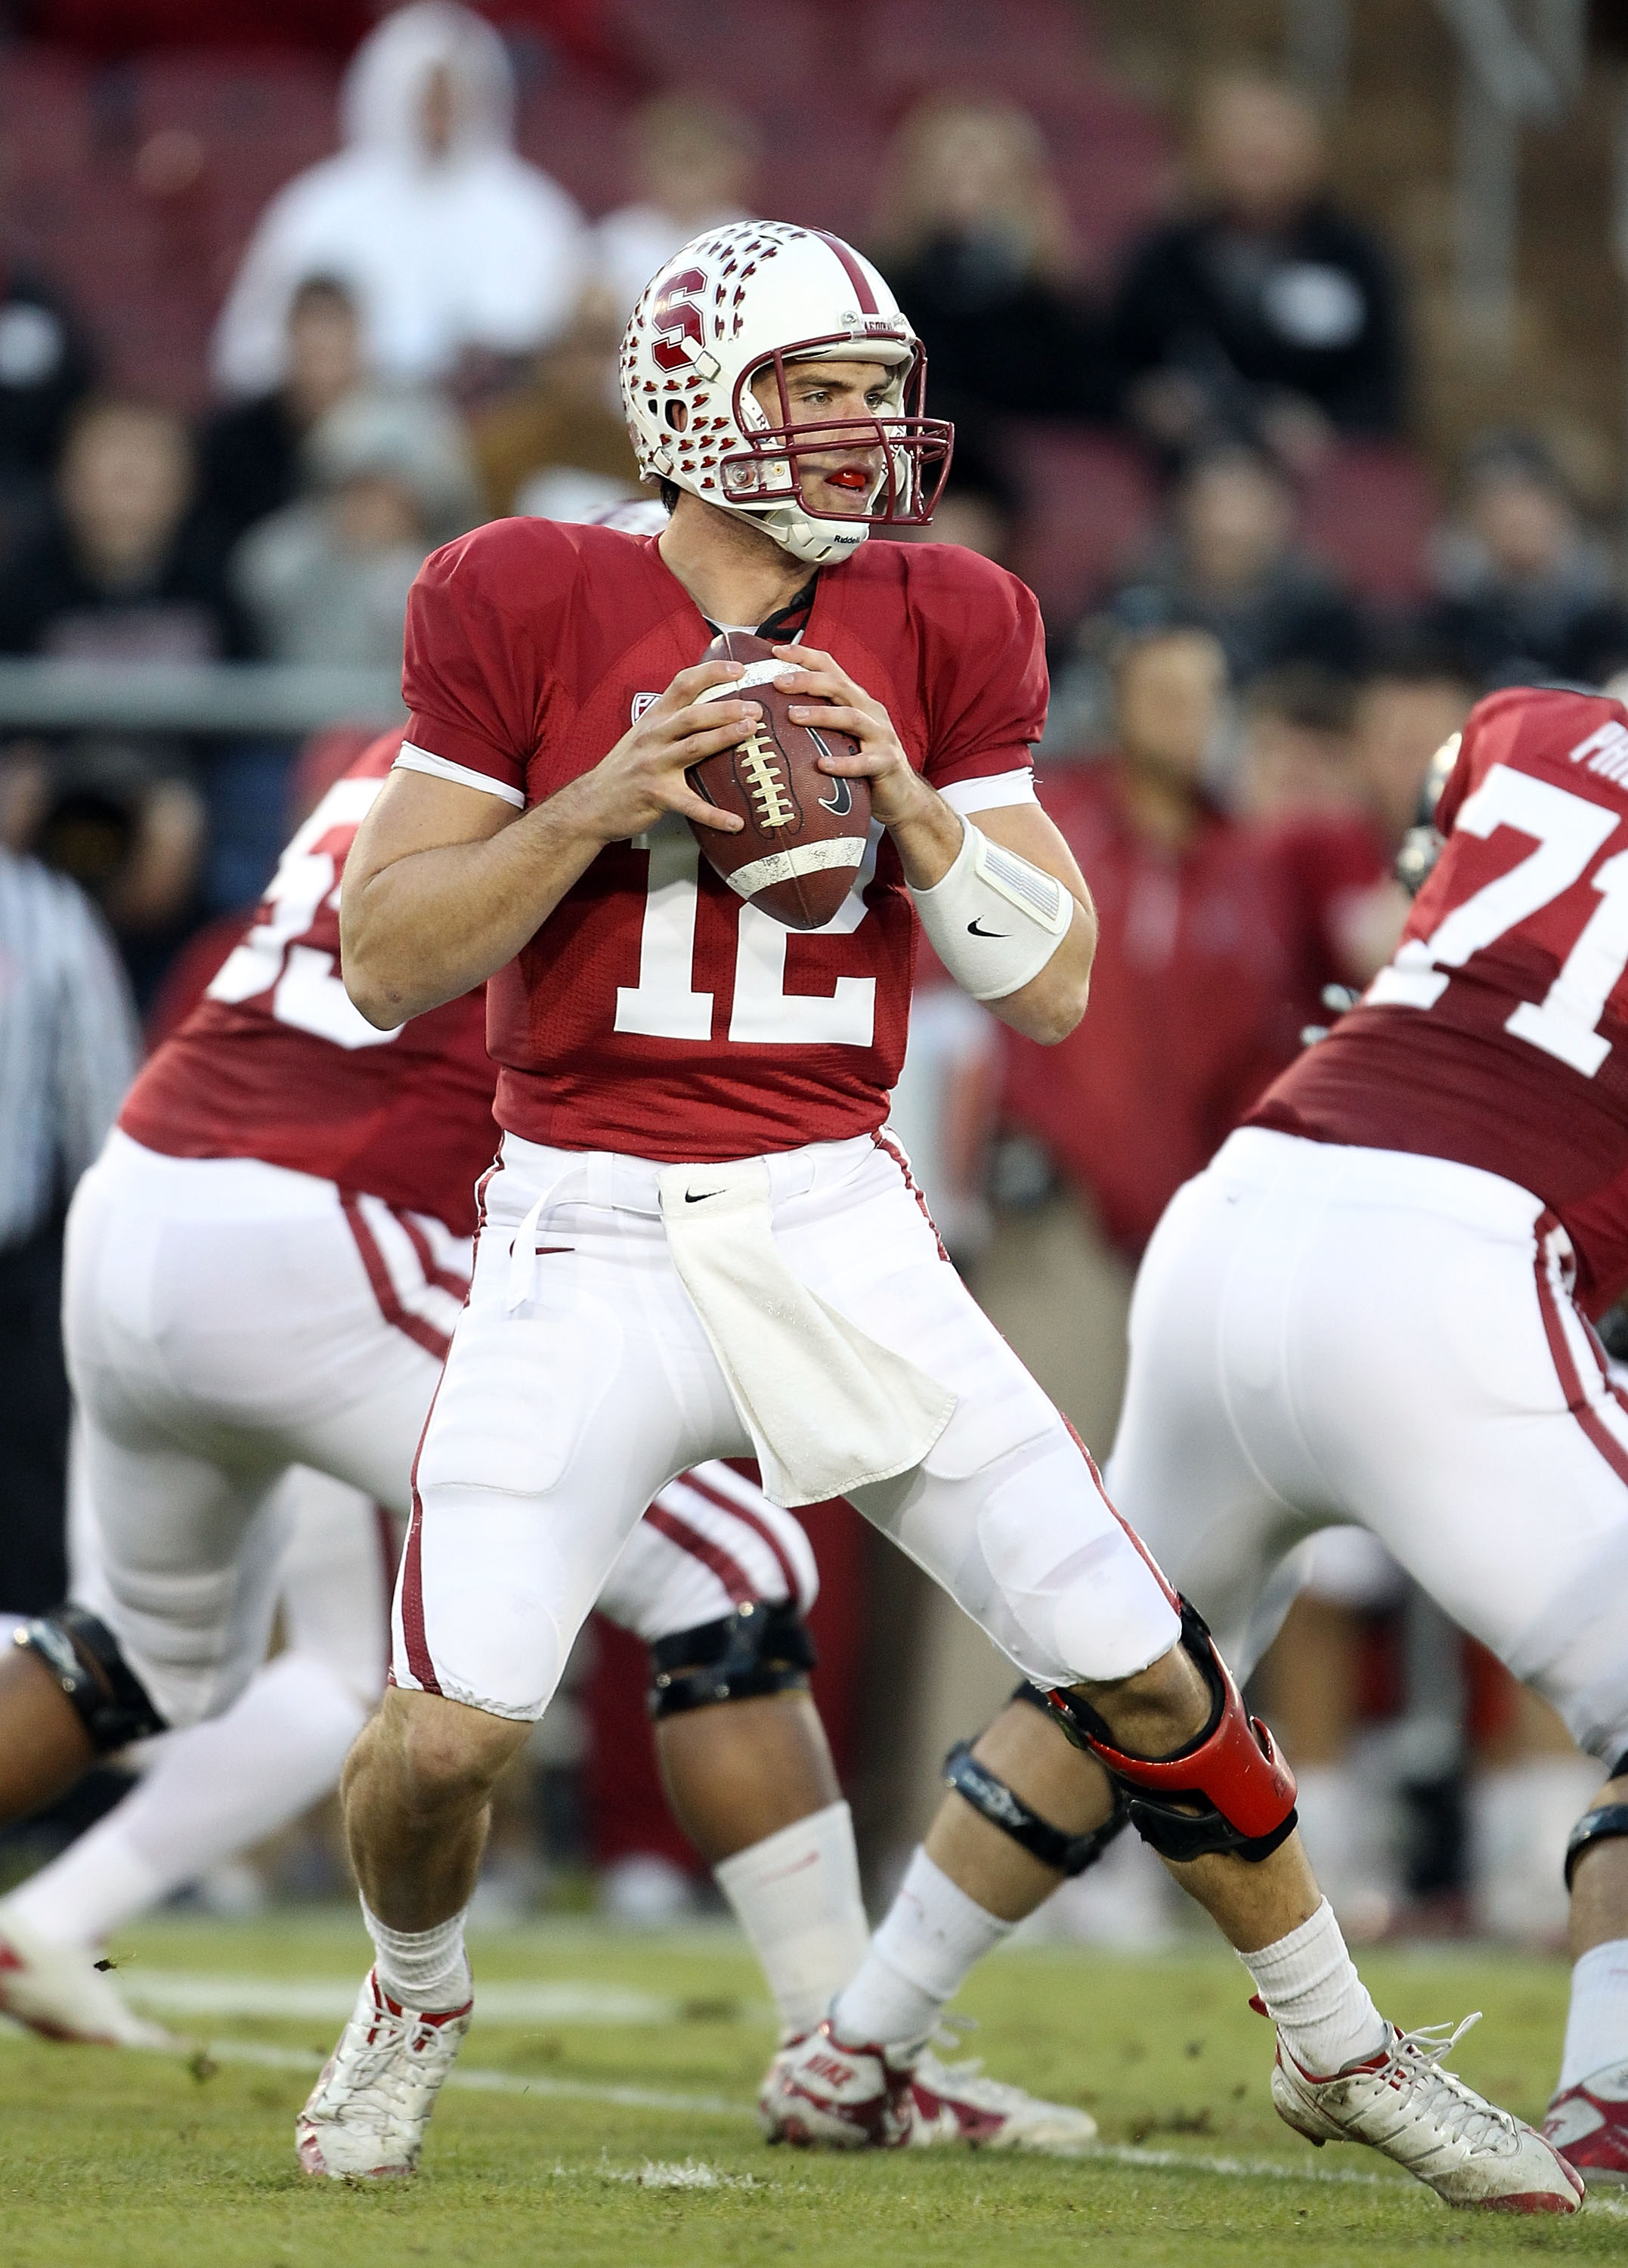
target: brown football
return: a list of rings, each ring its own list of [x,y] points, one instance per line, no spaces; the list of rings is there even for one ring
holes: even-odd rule
[[[789,718],[790,699],[773,681],[796,665],[774,659],[772,644],[749,632],[730,630],[715,637],[703,659],[728,659],[747,665],[747,677],[719,687],[704,698],[745,698],[759,704],[762,716],[752,738],[691,767],[686,777],[700,796],[746,821],[739,833],[693,828],[708,863],[743,898],[788,927],[802,931],[819,929],[833,918],[852,888],[867,845],[870,817],[869,785],[864,779],[836,777],[818,769],[822,755],[855,753],[858,743],[847,733],[818,732]]]

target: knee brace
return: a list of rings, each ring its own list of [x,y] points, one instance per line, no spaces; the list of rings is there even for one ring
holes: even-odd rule
[[[1576,1823],[1568,1838],[1564,1859],[1564,1874],[1566,1889],[1570,1891],[1578,1859],[1593,1843],[1628,1836],[1628,1803],[1618,1802],[1589,1808]],[[1619,1776],[1628,1764],[1628,1758],[1620,1759],[1613,1777]]]
[[[168,1728],[123,1658],[113,1632],[98,1618],[75,1605],[65,1603],[27,1623],[15,1633],[14,1643],[40,1658],[76,1710],[99,1756],[112,1754],[136,1740],[161,1734]]]
[[[651,1678],[648,1708],[655,1719],[721,1703],[807,1688],[808,1673],[818,1664],[814,1645],[795,1604],[748,1601],[730,1616],[653,1642],[650,1648]]]
[[[944,1760],[944,1781],[982,1816],[1042,1864],[1073,1880],[1097,1861],[1127,1822],[1129,1813],[1118,1782],[1111,1782],[1115,1810],[1101,1827],[1072,1837],[1045,1821],[987,1765],[972,1756],[972,1743],[962,1742],[952,1748]],[[1042,1693],[1025,1683],[1012,1696],[1052,1714]]]
[[[1205,1677],[1214,1704],[1204,1732],[1170,1758],[1147,1759],[1126,1755],[1114,1745],[1110,1727],[1074,1692],[1052,1691],[1045,1697],[1068,1736],[1096,1756],[1124,1793],[1132,1825],[1162,1858],[1180,1862],[1228,1851],[1254,1864],[1266,1859],[1296,1827],[1294,1777],[1262,1723],[1247,1716],[1239,1693],[1199,1615],[1183,1599],[1181,1642]]]

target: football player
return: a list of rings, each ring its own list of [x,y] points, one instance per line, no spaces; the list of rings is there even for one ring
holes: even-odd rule
[[[290,843],[258,913],[191,1014],[141,1074],[72,1207],[65,1330],[80,1406],[73,1603],[24,1627],[0,1702],[0,1807],[12,1816],[48,1799],[97,1755],[177,1722],[140,1787],[99,1827],[0,1906],[0,2009],[56,2038],[150,2041],[89,1951],[99,1937],[231,1850],[263,1838],[327,1790],[384,1683],[393,1544],[383,1566],[375,1502],[406,1515],[411,1462],[470,1272],[474,1184],[495,1142],[483,998],[478,990],[388,1034],[363,1020],[336,975],[339,887],[351,844],[400,747],[400,732],[377,740],[322,799]],[[715,1461],[663,1486],[608,1574],[600,1608],[649,1645],[655,1738],[675,1813],[715,1873],[762,1963],[787,2036],[807,2036],[862,1952],[867,1933],[851,1826],[808,1688],[816,1565],[802,1526],[738,1473]],[[932,2061],[914,2073],[909,2117],[920,2141],[972,2139],[1008,2147],[1076,2145],[1095,2131],[1087,2115]],[[131,1655],[162,1660],[163,1713],[129,1673],[108,1626],[121,1620]],[[279,1587],[289,1646],[261,1668]]]
[[[1358,1006],[1278,1079],[1206,1169],[1176,1195],[1150,1244],[1135,1287],[1126,1405],[1107,1475],[1116,1499],[1248,1672],[1270,1642],[1294,1593],[1283,1563],[1305,1536],[1331,1523],[1366,1526],[1448,1613],[1552,1704],[1608,1779],[1569,1839],[1573,1999],[1547,2136],[1588,2179],[1628,2180],[1628,1408],[1590,1325],[1628,1286],[1628,717],[1618,702],[1566,689],[1518,688],[1485,699],[1448,747],[1435,823],[1446,843],[1416,902],[1401,946]],[[1112,1791],[1020,1699],[948,1768],[952,1787],[925,1846],[982,1918],[946,1948],[901,1897],[832,2017],[843,2037],[913,2038],[932,2023],[979,1951],[1094,1855],[1115,1815]],[[785,2051],[765,2086],[771,2109],[798,2080],[798,2050]]]
[[[942,1583],[1032,1679],[1137,1804],[1137,1822],[1242,1951],[1274,2017],[1301,2122],[1372,2140],[1459,2202],[1572,2211],[1581,2185],[1542,2140],[1442,2074],[1435,2050],[1389,2027],[1364,1991],[1294,1836],[1292,1777],[1245,1715],[1220,1655],[1106,1501],[1087,1456],[956,1278],[883,1122],[903,1047],[916,917],[951,977],[1017,1030],[1055,1041],[1084,1011],[1095,926],[1079,871],[1034,799],[1030,758],[1047,694],[1034,599],[1003,570],[953,546],[865,543],[872,525],[925,522],[942,482],[950,434],[923,413],[921,349],[879,273],[840,239],[784,223],[744,222],[700,235],[655,277],[628,323],[623,400],[641,461],[672,512],[658,539],[530,519],[493,523],[432,556],[414,588],[407,636],[407,740],[354,847],[341,909],[346,986],[382,1034],[488,977],[502,1158],[484,1187],[474,1275],[422,1443],[400,1590],[393,1683],[347,1766],[347,1827],[378,1958],[298,2126],[301,2162],[334,2178],[409,2171],[472,2007],[462,1933],[492,1783],[552,1694],[573,1637],[653,1491],[698,1457],[754,1454],[777,1502],[845,1494]],[[733,664],[700,660],[716,629],[754,627],[784,664],[794,718],[853,735],[857,751],[819,760],[832,777],[867,780],[877,838],[846,903],[822,932],[795,936],[736,895],[701,858],[698,831],[735,824],[688,784],[688,768],[755,733],[759,714]],[[180,1683],[130,1614],[120,1633],[159,1705]],[[843,2058],[818,2035],[803,2067],[840,2089]],[[948,1879],[930,1925],[954,1934],[965,1901]]]

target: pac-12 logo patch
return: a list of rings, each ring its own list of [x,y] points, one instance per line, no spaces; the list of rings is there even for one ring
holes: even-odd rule
[[[662,696],[656,692],[640,692],[634,695],[631,705],[631,723],[636,725],[642,718],[656,703]]]

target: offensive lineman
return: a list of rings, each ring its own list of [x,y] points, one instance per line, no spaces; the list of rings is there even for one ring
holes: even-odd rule
[[[474,1277],[424,1439],[400,1588],[394,1683],[347,1767],[347,1822],[379,1959],[298,2124],[302,2162],[334,2177],[407,2171],[471,2013],[463,1927],[490,1785],[552,1693],[572,1638],[652,1488],[700,1455],[756,1453],[772,1493],[793,1504],[843,1492],[934,1574],[1041,1687],[1136,1801],[1138,1822],[1241,1950],[1280,2029],[1281,2102],[1323,2132],[1371,2139],[1456,2202],[1570,2212],[1581,2185],[1537,2137],[1441,2073],[1435,2055],[1385,2024],[1361,1986],[1294,1837],[1292,1778],[1248,1723],[1219,1656],[1111,1511],[1086,1457],[953,1275],[881,1123],[904,1042],[914,908],[950,975],[1030,1036],[1059,1038],[1083,1012],[1094,939],[1088,894],[1035,799],[1027,754],[1044,721],[1045,679],[1033,599],[1004,572],[948,547],[860,548],[871,523],[926,520],[948,464],[949,430],[921,416],[920,347],[879,275],[838,239],[781,223],[739,223],[696,239],[654,280],[628,324],[621,375],[640,462],[672,508],[661,539],[515,520],[479,530],[428,562],[410,604],[405,679],[410,738],[354,850],[342,907],[346,985],[369,1020],[386,1031],[489,976],[502,1153],[485,1193]],[[687,822],[732,825],[687,786],[685,768],[750,735],[755,710],[727,696],[731,665],[695,665],[710,626],[758,626],[820,720],[861,742],[827,770],[867,777],[881,835],[874,865],[825,932],[793,939],[703,869]]]
[[[40,1673],[38,1653],[69,1641],[89,1661],[104,1641],[84,1609],[128,1613],[130,1597],[156,1591],[164,1621],[143,1642],[183,1660],[215,1656],[217,1700],[260,1661],[278,1580],[290,1644],[212,1722],[172,1735],[131,1797],[0,1906],[0,2009],[56,2038],[152,2041],[85,1948],[225,1852],[264,1837],[327,1790],[383,1684],[394,1544],[384,1566],[376,1513],[349,1490],[310,1471],[275,1476],[325,1414],[332,1462],[405,1512],[410,1462],[469,1273],[473,1186],[494,1138],[483,996],[476,991],[384,1038],[356,1013],[335,976],[338,886],[354,836],[401,745],[399,732],[376,740],[324,797],[290,844],[255,917],[193,1012],[139,1079],[75,1215],[67,1331],[84,1399],[87,1518],[76,1518],[76,1607],[34,1625],[11,1678],[50,1741],[17,1742],[0,1792],[13,1812],[58,1751],[71,1770],[92,1754],[90,1727]],[[612,1569],[599,1609],[649,1645],[656,1748],[675,1812],[717,1876],[762,1964],[787,2037],[806,2036],[862,1952],[867,1935],[852,1829],[807,1687],[815,1562],[799,1522],[727,1466],[708,1464],[663,1489]],[[151,1565],[156,1507],[181,1483],[212,1504],[264,1498],[256,1519],[279,1530],[292,1505],[294,1550],[252,1558],[230,1620],[213,1629],[187,1591],[208,1573],[201,1554],[175,1572]],[[1085,2114],[928,2060],[913,2072],[908,2117],[917,2143],[975,2138],[983,2146],[1074,2146],[1095,2131]],[[253,1248],[240,1215],[246,1197],[288,1207],[297,1263],[279,1278]],[[326,1412],[299,1357],[312,1337],[359,1375],[362,1390]],[[157,1231],[172,1249],[146,1266],[140,1244]],[[401,1398],[370,1395],[373,1375],[401,1381]],[[216,1550],[231,1552],[232,1521],[219,1517]],[[234,1278],[230,1303],[209,1298],[222,1274]],[[149,1327],[119,1329],[136,1307]]]
[[[1273,1574],[1306,1535],[1331,1522],[1367,1525],[1448,1613],[1548,1698],[1610,1776],[1569,1840],[1573,1977],[1562,2066],[1544,2132],[1589,2180],[1628,2178],[1628,1412],[1590,1327],[1628,1283],[1628,713],[1615,701],[1551,688],[1495,694],[1471,713],[1435,808],[1444,846],[1394,958],[1357,1008],[1276,1081],[1206,1171],[1177,1193],[1150,1244],[1135,1288],[1126,1410],[1108,1474],[1117,1499],[1248,1670],[1268,1646],[1294,1593]],[[1028,1708],[1015,1703],[950,1770],[953,1786],[906,1886],[942,1876],[965,1901],[958,1940],[934,1940],[902,1896],[824,2031],[897,2046],[926,2034],[978,1956],[1099,1849],[1118,1815],[1111,1789]],[[809,2066],[815,2042],[782,2050],[765,2084],[765,2111],[781,2129],[828,2142],[887,2140],[889,2073],[874,2049],[840,2095]]]

